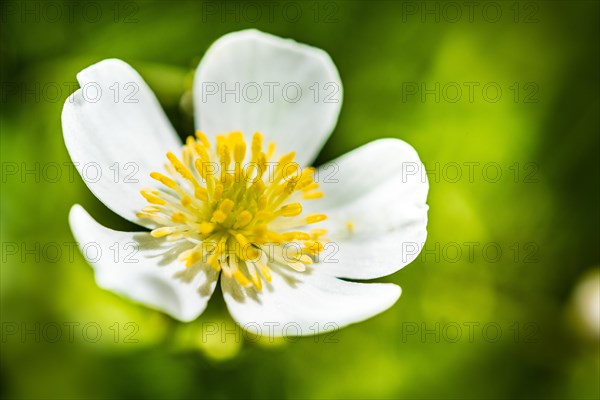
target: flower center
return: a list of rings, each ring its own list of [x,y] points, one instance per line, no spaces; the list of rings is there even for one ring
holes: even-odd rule
[[[171,152],[167,152],[166,174],[153,172],[149,175],[163,185],[157,189],[142,189],[141,193],[150,204],[138,213],[138,217],[153,221],[158,227],[150,232],[155,237],[163,237],[170,242],[187,241],[192,243],[192,247],[181,252],[178,257],[188,268],[199,260],[233,278],[242,286],[253,286],[258,290],[262,290],[262,280],[271,281],[271,268],[274,264],[283,265],[302,272],[323,249],[324,228],[307,230],[307,226],[327,219],[324,214],[303,215],[302,201],[320,198],[323,194],[314,178],[314,167],[302,169],[294,162],[295,152],[283,155],[278,161],[272,161],[276,146],[272,143],[263,152],[263,136],[258,132],[253,135],[249,153],[242,133],[236,132],[217,136],[214,148],[203,133],[198,131],[195,138],[190,136],[183,147],[181,159]]]

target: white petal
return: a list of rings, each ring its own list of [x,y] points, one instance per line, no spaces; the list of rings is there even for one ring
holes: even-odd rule
[[[208,135],[238,130],[249,136],[258,130],[264,135],[266,143],[274,141],[280,154],[291,151],[297,152],[297,161],[302,167],[312,161],[329,136],[336,124],[342,101],[342,87],[338,72],[330,57],[322,50],[254,30],[246,30],[225,35],[214,43],[207,52],[199,65],[194,82],[194,94],[195,114],[197,127]],[[296,96],[295,86],[300,88],[300,95]],[[239,95],[225,93],[228,89]]]
[[[254,288],[244,289],[230,278],[222,277],[222,287],[226,303],[231,314],[241,327],[253,333],[268,336],[298,336],[311,335],[337,329],[369,318],[386,310],[396,302],[401,293],[400,287],[392,284],[373,283],[369,284],[344,281],[323,273],[316,269],[309,269],[304,272],[300,272],[274,267],[272,282],[263,287],[262,292],[256,292]]]
[[[62,120],[64,140],[72,160],[90,190],[109,208],[130,221],[144,225],[135,214],[148,203],[139,193],[140,188],[156,184],[149,176],[150,172],[160,170],[166,159],[166,152],[180,149],[181,143],[153,93],[136,71],[123,61],[115,59],[108,59],[86,68],[76,76],[81,87],[67,99],[63,107]]]
[[[148,232],[120,232],[109,229],[99,224],[79,205],[74,205],[70,211],[69,220],[74,235],[84,256],[94,269],[97,284],[101,287],[148,306],[165,312],[182,321],[191,321],[198,317],[204,310],[208,301],[216,286],[218,274],[212,267],[198,265],[187,268],[176,259],[178,254],[174,249],[174,245],[162,239],[153,238]]]
[[[353,279],[371,279],[391,274],[413,261],[418,255],[426,239],[428,183],[424,168],[415,150],[409,144],[397,139],[381,139],[361,147],[320,168],[318,176],[325,197],[315,201],[307,201],[306,205],[313,210],[327,214],[329,219],[323,222],[322,227],[329,230],[328,237],[331,241],[320,256],[323,270],[335,276]]]

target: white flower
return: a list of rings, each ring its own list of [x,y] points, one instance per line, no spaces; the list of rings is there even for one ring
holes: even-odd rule
[[[194,90],[197,136],[182,144],[145,81],[127,64],[117,59],[104,60],[81,71],[77,77],[81,87],[64,104],[62,119],[65,142],[70,155],[90,190],[111,210],[153,232],[118,232],[100,225],[79,205],[73,205],[69,216],[71,228],[86,258],[94,268],[97,285],[164,312],[182,321],[192,321],[202,313],[221,276],[221,287],[230,313],[242,327],[275,335],[308,335],[362,321],[392,307],[402,290],[394,284],[349,282],[338,278],[371,279],[391,274],[411,262],[419,252],[404,253],[403,244],[420,249],[426,237],[428,183],[418,174],[402,174],[403,165],[423,167],[413,147],[398,139],[379,139],[333,161],[336,168],[316,170],[307,167],[331,134],[338,117],[342,101],[325,102],[315,98],[315,84],[322,88],[328,84],[341,100],[340,76],[329,56],[321,50],[252,30],[227,34],[212,45],[197,68]],[[115,178],[114,170],[133,161],[140,171],[128,180]],[[115,84],[121,88],[128,84],[137,90],[130,102],[115,97]],[[256,91],[236,100],[236,82],[240,88],[261,85],[263,94],[257,100]],[[261,182],[249,183],[268,160],[278,160],[277,167],[268,169]],[[98,179],[85,179],[86,169],[91,164],[102,167]],[[301,89],[301,97],[290,90],[286,99],[279,92],[288,83]],[[204,165],[223,167],[230,172],[201,171]],[[229,90],[229,94],[209,95],[208,87]],[[294,155],[300,168],[288,167]]]

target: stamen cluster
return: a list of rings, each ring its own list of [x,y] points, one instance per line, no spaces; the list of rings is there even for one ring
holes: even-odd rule
[[[323,194],[314,178],[315,168],[302,169],[294,161],[295,153],[291,152],[280,157],[278,161],[272,161],[276,146],[271,142],[263,152],[263,135],[254,133],[249,150],[241,131],[217,136],[214,148],[204,133],[197,131],[195,137],[188,137],[179,158],[171,152],[167,153],[166,174],[152,172],[151,177],[162,184],[158,189],[144,189],[140,192],[150,204],[138,213],[138,217],[153,221],[158,227],[150,233],[155,237],[164,237],[169,241],[176,242],[186,240],[192,243],[192,247],[181,252],[178,257],[188,268],[198,262],[203,262],[233,278],[242,286],[253,286],[258,290],[262,290],[262,280],[271,281],[271,266],[275,263],[303,272],[323,248],[325,229],[305,230],[307,226],[327,219],[324,214],[303,215],[302,201],[320,198]]]

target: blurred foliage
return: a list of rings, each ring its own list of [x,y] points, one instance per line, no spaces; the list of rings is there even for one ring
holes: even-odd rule
[[[402,299],[383,315],[339,331],[331,344],[324,337],[272,342],[246,340],[240,333],[227,335],[224,341],[203,338],[204,323],[217,323],[235,331],[219,292],[215,293],[206,312],[192,324],[181,324],[164,315],[129,302],[96,287],[90,269],[78,253],[54,263],[44,258],[9,256],[3,247],[1,281],[2,342],[0,388],[5,398],[189,398],[194,397],[243,398],[599,398],[599,338],[586,338],[573,327],[572,293],[581,276],[599,263],[599,20],[599,2],[496,2],[502,14],[498,21],[483,1],[470,18],[468,8],[459,1],[460,18],[443,2],[352,1],[342,2],[285,2],[277,5],[271,19],[265,2],[255,2],[263,14],[257,21],[243,3],[186,1],[130,2],[57,2],[60,19],[41,1],[2,2],[1,46],[2,112],[1,117],[2,163],[62,163],[70,161],[62,140],[59,115],[77,71],[104,58],[119,57],[136,67],[152,87],[182,138],[193,131],[188,92],[195,67],[208,46],[224,33],[251,27],[326,49],[340,70],[345,92],[340,122],[318,159],[320,164],[379,137],[398,137],[414,145],[430,171],[428,252],[399,273],[381,280],[403,286]],[[28,174],[25,181],[3,174],[1,196],[1,240],[29,247],[73,241],[66,219],[71,204],[82,203],[96,218],[112,228],[132,228],[95,199],[78,176],[55,183]],[[422,101],[421,82],[430,88],[455,82],[463,89],[460,101],[450,102],[451,86],[438,103],[430,93]],[[54,82],[64,89],[54,101],[21,93],[23,89]],[[22,341],[23,328],[33,330],[38,322],[41,328],[60,324],[63,337],[54,344],[29,332]],[[482,165],[496,162],[504,173],[497,183],[483,179]],[[102,338],[94,343],[82,337],[82,328],[89,322],[101,326]],[[486,100],[481,88],[490,81],[502,87],[502,97],[496,102]],[[481,250],[486,243],[498,243],[504,252],[496,263]],[[124,341],[128,321],[137,325],[136,344]],[[451,162],[461,165],[463,177],[452,183]],[[498,324],[503,334],[495,341],[493,329],[482,331],[487,323]],[[479,163],[471,183],[465,163]],[[471,103],[465,82],[478,82]],[[461,326],[463,336],[454,343],[453,324]],[[69,340],[65,323],[74,323],[74,340]],[[464,243],[479,242],[471,258]],[[462,253],[454,263],[452,244],[456,242]],[[434,330],[439,322],[440,340],[422,329]],[[415,96],[406,93],[413,83],[420,91]],[[19,333],[9,334],[10,324],[16,324]],[[472,341],[466,323],[474,327]],[[303,11],[297,22],[293,10]],[[515,99],[515,82],[521,95]]]

